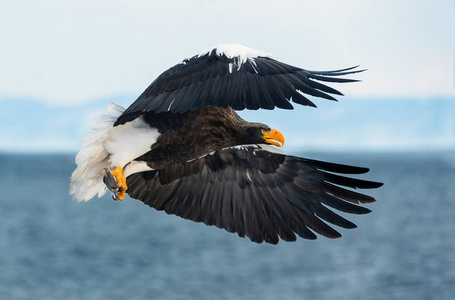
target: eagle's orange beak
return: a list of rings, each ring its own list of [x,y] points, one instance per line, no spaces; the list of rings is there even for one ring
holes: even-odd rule
[[[263,137],[266,143],[272,144],[276,146],[281,147],[283,146],[285,141],[284,137],[282,133],[275,129],[273,129],[269,131],[265,131],[263,134]]]

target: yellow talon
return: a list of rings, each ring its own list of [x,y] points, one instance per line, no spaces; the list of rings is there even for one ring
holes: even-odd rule
[[[115,197],[114,199],[117,200],[121,201],[124,199],[126,192],[127,188],[125,175],[124,177],[123,172],[123,167],[119,166],[112,170],[106,168],[105,170],[104,179],[103,179],[105,183],[109,190],[110,190],[114,193]]]
[[[119,189],[119,191],[117,195],[116,196],[116,200],[122,201],[124,199],[125,195],[125,191],[127,190],[126,179],[123,174],[123,169],[121,166],[117,166],[112,172],[116,179],[117,186]]]
[[[125,191],[119,191],[115,197],[115,200],[122,201],[123,201],[123,200],[125,196]]]

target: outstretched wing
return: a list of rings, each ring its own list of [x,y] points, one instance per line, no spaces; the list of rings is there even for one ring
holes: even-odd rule
[[[304,94],[331,100],[335,100],[331,94],[343,95],[338,91],[314,80],[329,82],[351,82],[356,80],[341,78],[339,76],[363,71],[355,67],[333,71],[309,71],[280,62],[274,59],[269,55],[240,45],[223,45],[185,60],[161,74],[120,117],[116,125],[122,124],[145,112],[182,112],[208,106],[225,107],[231,107],[237,110],[249,109],[256,110],[261,108],[268,109],[280,108],[292,109],[291,100],[296,103],[309,106],[316,106]]]
[[[278,236],[285,241],[296,241],[295,233],[305,239],[315,239],[316,235],[312,231],[330,238],[336,238],[342,235],[323,221],[345,228],[356,228],[355,224],[336,214],[327,207],[354,214],[365,214],[371,210],[354,204],[374,202],[374,198],[340,187],[361,188],[377,188],[383,184],[340,176],[333,173],[352,174],[366,173],[369,169],[312,160],[270,152],[262,149],[257,144],[220,150],[190,162],[175,164],[164,169],[134,174],[127,178],[128,192],[131,197],[138,199],[150,206],[181,217],[225,229],[229,232],[235,232],[242,237],[247,236],[254,242],[278,243]]]

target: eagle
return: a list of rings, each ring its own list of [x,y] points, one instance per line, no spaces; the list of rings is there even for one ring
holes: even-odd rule
[[[109,190],[115,200],[123,200],[126,194],[157,210],[224,229],[241,237],[248,237],[252,242],[277,244],[280,240],[295,241],[297,235],[305,239],[317,239],[316,233],[329,238],[338,238],[342,235],[331,226],[335,225],[345,229],[357,226],[332,210],[355,214],[369,214],[369,209],[359,205],[374,202],[374,198],[353,190],[379,188],[383,183],[354,178],[345,174],[364,174],[370,169],[360,167],[308,159],[286,154],[281,148],[285,141],[283,134],[265,124],[248,122],[237,114],[237,110],[280,109],[293,109],[292,103],[317,107],[307,96],[336,100],[333,95],[343,94],[321,82],[342,83],[358,81],[342,76],[363,71],[355,67],[331,71],[310,71],[280,62],[273,55],[236,44],[227,44],[208,49],[175,65],[157,77],[127,109],[113,103],[107,104],[107,113],[92,120],[93,131],[84,137],[81,150],[75,158],[76,168],[71,177],[70,194],[79,201],[86,201]]]

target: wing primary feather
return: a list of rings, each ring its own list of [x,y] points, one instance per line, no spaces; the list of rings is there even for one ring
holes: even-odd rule
[[[248,109],[256,110],[260,108],[261,106],[258,99],[253,96],[253,92],[251,88],[250,79],[251,74],[245,73],[244,74],[244,87],[243,92],[241,97],[243,101],[242,105]]]
[[[244,201],[242,201],[242,211],[246,235],[254,242],[260,243],[264,240],[263,239],[259,232],[260,224],[258,224],[257,215],[254,205],[255,204],[250,197]]]
[[[304,93],[313,96],[323,98],[328,100],[337,101],[334,97],[330,96],[330,95],[320,91],[305,84],[303,84],[299,86],[299,90]]]
[[[303,158],[299,158],[288,156],[288,159],[297,159],[297,161],[301,164],[307,164],[312,167],[315,168],[331,172],[339,173],[344,174],[363,174],[368,172],[369,170],[368,168],[352,166],[348,165],[334,163],[308,159]]]
[[[357,214],[367,214],[371,212],[371,210],[367,208],[353,204],[349,202],[344,201],[336,197],[329,194],[318,194],[314,196],[314,199],[333,208],[346,213]]]
[[[287,79],[285,75],[279,74],[277,75],[275,75],[274,78],[277,83],[277,84],[279,87],[283,92],[286,98],[288,99],[293,95],[296,90],[296,87]]]
[[[357,226],[353,223],[337,214],[332,211],[321,205],[312,205],[314,206],[313,210],[317,216],[330,223],[339,226],[343,228],[350,229],[356,228]]]
[[[338,95],[343,96],[343,94],[337,90],[313,80],[308,79],[305,81],[305,84],[315,89],[321,90],[321,91],[329,93]]]
[[[267,85],[267,89],[270,95],[274,102],[275,106],[280,107],[278,108],[285,107],[283,108],[289,107],[289,103],[286,99],[286,97],[283,92],[278,86],[273,76],[264,76],[265,81],[266,79]],[[286,102],[288,103],[283,103]]]
[[[245,229],[242,211],[242,199],[238,198],[233,198],[232,201],[232,220],[235,230],[240,237],[245,237]]]
[[[224,186],[218,180],[218,184],[216,184],[214,191],[214,196],[212,199],[212,207],[211,205],[212,218],[214,225],[219,228],[222,228],[222,202],[225,197],[225,193],[227,193],[230,191],[224,191]]]
[[[247,83],[246,74],[243,72],[236,72],[236,75],[238,79],[238,88],[236,92],[233,96],[233,102],[231,102],[231,107],[236,110],[242,110],[246,108],[249,108],[245,104],[245,97],[244,92],[246,88],[247,90]]]
[[[272,194],[275,199],[281,199],[281,201],[277,202],[282,212],[281,215],[285,218],[286,222],[291,228],[291,229],[301,237],[307,239],[316,239],[316,235],[308,228],[306,223],[307,215],[306,217],[307,212],[304,210],[298,209],[298,207],[289,202],[290,199],[285,196],[280,198],[280,194],[282,196],[283,189],[271,189]]]
[[[329,238],[337,238],[341,237],[341,234],[337,231],[325,223],[315,216],[305,212],[303,212],[305,216],[305,225],[309,227],[311,229],[319,234]]]
[[[359,67],[359,65],[351,67],[337,70],[329,71],[322,71],[306,70],[304,71],[319,75],[325,75],[336,76],[352,74],[363,72],[367,70],[368,69],[354,70],[355,69]]]
[[[221,77],[217,77],[215,78],[214,78],[210,92],[210,93],[207,98],[205,103],[204,106],[208,103],[212,103],[215,105],[213,106],[222,107],[227,107],[227,103],[223,102],[225,101],[219,101],[224,99],[219,97],[221,88],[222,86],[222,79]]]
[[[348,190],[329,183],[327,182],[321,182],[321,189],[325,191],[327,193],[329,193],[341,199],[357,204],[361,203],[363,204],[368,203],[372,203],[376,201],[373,197],[363,194]]]
[[[275,105],[273,98],[270,94],[269,91],[266,81],[263,76],[256,76],[256,80],[258,88],[258,93],[259,91],[262,107],[265,109],[272,109],[276,106]],[[280,101],[280,108],[289,109],[293,109],[293,106],[288,102],[290,101],[285,101],[285,103],[282,102],[284,101]]]
[[[220,77],[219,80],[219,87],[218,92],[216,96],[216,100],[218,104],[218,106],[223,107],[229,107],[230,103],[228,98],[229,88],[231,83],[229,79],[225,77]]]
[[[222,201],[221,205],[222,225],[227,231],[232,233],[235,232],[235,227],[232,221],[233,217],[233,213],[232,200],[241,197],[239,197],[233,193],[239,193],[239,188],[234,185],[234,181],[225,182],[223,189],[224,192],[221,201]]]
[[[246,73],[246,75],[248,83],[248,89],[251,95],[250,101],[249,103],[251,108],[254,109],[265,108],[263,105],[264,103],[260,97],[259,95],[259,91],[258,84],[256,78],[256,76],[250,73]],[[273,108],[274,107],[270,108],[273,109]]]
[[[293,231],[293,229],[285,212],[278,203],[277,201],[271,201],[271,206],[270,208],[275,220],[275,224],[277,227],[277,233],[282,240],[289,241],[295,241],[296,237]],[[261,193],[261,199],[276,199],[269,188],[265,187],[257,190]]]
[[[314,173],[315,178],[339,185],[354,188],[369,189],[376,188],[382,186],[382,183],[380,183],[369,181],[358,179],[347,177],[337,175],[318,170],[317,169]]]
[[[340,78],[325,76],[323,76],[311,73],[307,73],[307,77],[318,80],[328,82],[346,83],[353,82],[358,82],[361,80],[350,79],[344,78]]]
[[[238,94],[240,83],[239,78],[241,73],[239,72],[233,72],[232,74],[232,78],[233,79],[229,80],[229,85],[226,92],[226,101],[230,107],[234,107],[237,101]],[[227,80],[229,79],[224,79]]]
[[[272,224],[274,219],[272,215],[267,201],[261,201],[261,199],[257,192],[259,191],[251,186],[243,191],[249,194],[250,199],[256,203],[260,206],[258,214],[261,218],[262,227],[263,231],[263,235],[264,239],[267,243],[276,244],[278,243],[277,227]]]
[[[307,98],[301,93],[297,91],[292,95],[291,100],[294,102],[302,105],[314,107],[317,107],[314,103]]]
[[[202,200],[205,189],[207,189],[209,185],[205,184],[203,185],[192,185],[192,197],[190,206],[188,210],[188,219],[201,221],[202,219],[201,213],[202,205]]]

